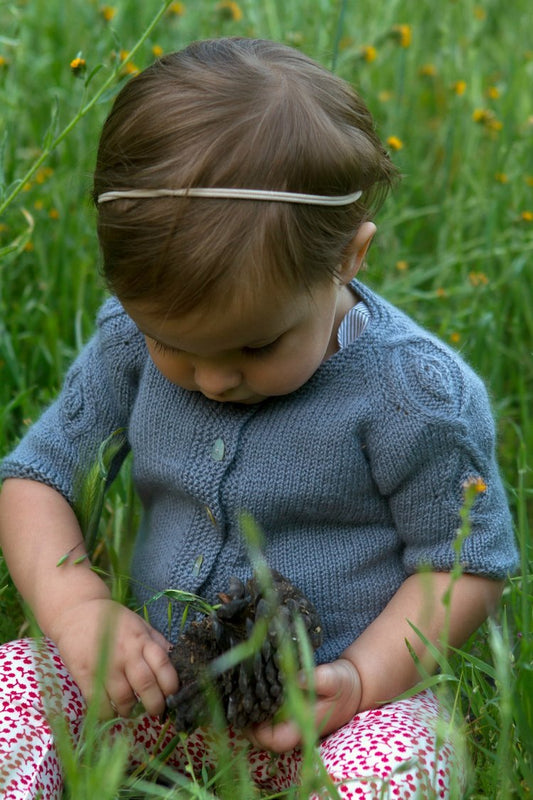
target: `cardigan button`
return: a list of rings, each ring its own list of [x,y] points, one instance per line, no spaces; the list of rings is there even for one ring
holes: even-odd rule
[[[223,460],[225,453],[225,445],[223,439],[219,437],[213,443],[211,450],[211,457],[214,461],[218,462]]]

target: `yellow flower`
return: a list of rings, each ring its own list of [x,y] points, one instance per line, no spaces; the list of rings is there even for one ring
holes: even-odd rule
[[[152,54],[157,58],[158,58],[164,53],[163,48],[159,45],[154,45],[152,48]]]
[[[485,20],[486,16],[486,12],[485,9],[478,5],[475,5],[473,11],[474,15],[477,20],[481,21]]]
[[[449,337],[451,342],[455,344],[459,343],[461,336],[458,332],[452,332]]]
[[[474,110],[472,117],[473,121],[479,124],[484,125],[487,129],[495,132],[500,131],[503,127],[503,123],[497,119],[493,111],[485,108],[479,108]]]
[[[527,175],[529,176],[525,176],[524,180],[528,186],[533,187],[533,175]]]
[[[426,63],[420,67],[419,74],[425,77],[434,77],[437,72],[435,65],[431,63]]]
[[[378,99],[382,102],[389,102],[393,97],[394,96],[392,91],[388,90],[381,90],[378,94]]]
[[[100,6],[99,12],[105,22],[109,22],[115,17],[116,13],[116,9],[113,7],[108,5]]]
[[[400,150],[404,147],[402,140],[395,136],[389,136],[386,141],[388,145],[391,149],[396,151]]]
[[[520,215],[521,219],[525,222],[533,222],[533,211],[529,210],[526,210],[520,213],[522,214]]]
[[[486,109],[478,108],[473,111],[472,118],[474,122],[482,124],[487,122],[490,117],[492,112]]]
[[[482,272],[473,272],[473,271],[469,273],[469,279],[472,286],[477,287],[483,285],[487,285],[489,281],[486,275]]]
[[[398,24],[393,26],[392,30],[392,34],[398,42],[400,46],[404,48],[408,48],[411,44],[412,38],[412,30],[410,25],[406,24]]]
[[[376,60],[377,56],[377,50],[374,46],[370,45],[366,45],[361,48],[361,53],[363,58],[366,62],[370,63]]]
[[[180,2],[172,2],[168,8],[168,12],[173,14],[177,16],[183,16],[185,13],[185,7],[184,3]]]
[[[0,56],[0,68],[5,67],[9,64],[7,63],[9,63],[7,58],[1,55]]]
[[[222,18],[227,20],[231,20],[237,22],[241,20],[243,16],[243,13],[238,4],[232,0],[222,0],[222,2],[218,3],[217,7],[220,12]]]
[[[467,82],[461,79],[456,81],[452,84],[453,91],[459,96],[461,96],[465,93],[467,86]]]
[[[75,77],[81,77],[86,70],[86,60],[79,56],[75,58],[70,62],[70,67],[72,72]]]
[[[408,262],[405,260],[400,260],[396,262],[396,269],[401,272],[405,272],[408,268]]]
[[[508,183],[508,177],[506,173],[502,173],[499,172],[495,173],[494,177],[496,181],[502,184],[504,184]]]
[[[25,244],[23,249],[27,252],[33,252],[34,250],[34,245],[32,241],[29,241]]]
[[[444,288],[440,287],[436,289],[436,294],[439,299],[445,299],[447,296],[447,292]]]
[[[59,212],[56,208],[52,208],[49,212],[49,216],[50,218],[55,220],[59,219]]]
[[[39,168],[35,175],[35,179],[38,184],[43,184],[53,173],[53,169],[47,165],[43,167]]]
[[[486,93],[487,97],[494,100],[494,99],[498,99],[500,97],[501,93],[498,87],[494,86],[491,86],[487,88]]]
[[[125,65],[123,71],[124,73],[132,75],[139,73],[139,69],[132,61],[128,61]],[[121,61],[125,61],[129,55],[129,51],[123,49],[120,51],[119,56]]]
[[[482,493],[486,491],[487,487],[486,483],[481,476],[472,476],[466,479],[466,480],[463,484],[463,489],[467,492],[470,488],[476,493]]]
[[[43,201],[41,200],[36,200],[34,204],[34,209],[38,211],[43,209],[44,205]]]

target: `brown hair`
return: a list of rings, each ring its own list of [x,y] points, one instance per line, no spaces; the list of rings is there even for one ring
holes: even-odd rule
[[[398,175],[376,134],[369,110],[350,86],[298,51],[269,41],[238,38],[225,38],[197,42],[176,53],[166,55],[131,80],[118,95],[102,130],[94,178],[94,200],[104,191],[145,188],[226,187],[273,189],[318,194],[344,195],[362,189],[362,199],[345,207],[309,206],[253,200],[181,198],[120,199],[98,205],[98,235],[103,255],[103,273],[110,289],[123,301],[143,300],[176,315],[230,294],[237,285],[248,291],[277,286],[289,289],[310,287],[335,274],[360,223],[375,211]]]

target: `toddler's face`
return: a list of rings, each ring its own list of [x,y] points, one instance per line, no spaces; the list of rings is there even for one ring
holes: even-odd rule
[[[125,309],[145,336],[149,354],[157,368],[171,382],[187,390],[201,392],[205,397],[220,402],[257,403],[269,397],[288,394],[300,388],[314,373],[322,362],[337,350],[336,333],[341,320],[354,301],[352,293],[345,285],[331,281],[320,285],[311,291],[294,295],[278,292],[240,303],[236,298],[229,307],[189,313],[177,319],[165,318],[148,310],[146,303],[124,303]]]

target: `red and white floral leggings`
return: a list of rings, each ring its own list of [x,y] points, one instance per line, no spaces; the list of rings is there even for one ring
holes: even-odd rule
[[[323,763],[343,800],[431,800],[461,797],[465,782],[464,768],[453,744],[437,736],[438,722],[443,714],[434,695],[427,690],[413,697],[358,714],[347,724],[321,741],[318,750]],[[62,793],[61,768],[47,716],[60,713],[67,722],[72,738],[77,740],[86,707],[79,690],[63,664],[53,644],[46,640],[23,639],[0,646],[0,797],[4,800],[60,800]],[[297,784],[301,759],[299,749],[277,756],[254,749],[242,738],[230,732],[229,744],[236,751],[246,750],[252,777],[258,786],[269,792],[281,791]],[[131,737],[132,766],[143,761],[156,748],[164,749],[174,735],[171,729],[162,735],[162,726],[158,718],[145,715],[135,719],[117,721],[113,729]],[[175,748],[166,763],[185,774],[190,764],[199,768],[213,766],[213,740],[207,730],[198,730]]]

